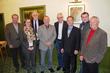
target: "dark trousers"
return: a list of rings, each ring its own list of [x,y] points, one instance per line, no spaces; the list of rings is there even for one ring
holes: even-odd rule
[[[83,63],[84,62],[80,61],[80,72],[78,73],[83,73]]]
[[[35,72],[36,71],[35,58],[35,50],[31,51],[26,50],[28,51],[25,53],[26,64],[26,68],[29,72],[32,68],[32,72]]]
[[[18,57],[20,57],[21,66],[24,66],[25,65],[23,51],[22,53],[22,48],[20,47],[16,48],[11,48],[12,52],[12,54],[13,64],[16,69],[19,69],[19,62],[18,59],[19,61]]]
[[[63,54],[61,52],[62,47],[62,43],[61,40],[56,40],[55,45],[56,48],[58,53],[58,62],[59,66],[64,67],[63,58]]]
[[[82,73],[98,73],[98,64],[96,63],[88,63],[84,61],[83,60],[83,65],[82,70],[83,68],[82,72],[83,71]]]
[[[39,41],[41,40],[37,40],[34,42],[35,50],[35,54],[36,52],[35,58],[35,62],[37,65],[37,58],[38,60],[38,64],[40,64],[40,54],[39,45]]]
[[[65,69],[64,73],[75,73],[77,68],[77,56],[76,55],[72,55],[68,53],[64,53],[64,67]]]

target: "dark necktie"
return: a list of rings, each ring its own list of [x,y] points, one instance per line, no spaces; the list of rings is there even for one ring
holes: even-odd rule
[[[35,31],[37,34],[37,28],[36,19],[35,22]]]

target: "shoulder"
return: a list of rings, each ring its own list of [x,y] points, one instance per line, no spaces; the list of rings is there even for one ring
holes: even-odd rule
[[[24,24],[18,23],[18,24],[22,29],[24,26]]]
[[[58,24],[58,22],[55,22],[54,25],[57,26]]]
[[[52,24],[48,25],[52,28],[54,28],[54,25],[50,25]]]
[[[63,21],[64,27],[67,27],[68,25],[66,21]]]
[[[63,23],[66,24],[68,23],[64,20]]]
[[[99,32],[103,35],[107,35],[106,31],[102,30],[104,29],[98,28]]]
[[[50,24],[49,25],[50,29],[53,30],[55,29],[55,26]]]
[[[38,19],[38,21],[41,21],[42,23],[43,20]]]
[[[80,34],[81,33],[80,28],[73,26],[73,29],[75,33]]]
[[[6,28],[10,28],[12,25],[12,23],[8,23],[7,25],[6,23]]]
[[[8,23],[8,24],[5,25],[8,26],[12,25],[12,23]]]
[[[39,22],[43,23],[43,20],[38,19]]]
[[[40,29],[44,28],[44,24],[40,26],[39,25],[39,29]]]
[[[80,28],[79,28],[75,26],[73,26],[74,30],[79,31],[80,31]]]

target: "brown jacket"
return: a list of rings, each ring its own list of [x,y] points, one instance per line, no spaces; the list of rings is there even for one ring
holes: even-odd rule
[[[5,29],[5,33],[6,39],[8,43],[8,45],[13,45],[15,47],[19,47],[21,44],[21,39],[23,30],[23,26],[19,23],[18,24],[18,34],[16,31],[14,27],[13,23],[10,23],[6,25]]]
[[[99,28],[98,28],[91,39],[91,40],[87,46],[86,47],[86,43],[90,30],[91,29],[88,30],[84,39],[84,41],[82,45],[81,52],[84,57],[84,60],[89,63],[96,63],[94,62],[99,63],[100,63],[103,58],[105,51],[106,53],[107,47],[107,33],[103,30]]]

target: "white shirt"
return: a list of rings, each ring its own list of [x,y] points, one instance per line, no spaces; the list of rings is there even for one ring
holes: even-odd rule
[[[62,39],[62,34],[63,26],[63,22],[61,22],[60,24],[59,22],[58,31],[58,37],[56,38],[61,39]]]
[[[69,26],[68,29],[68,37],[69,37],[72,30],[73,26]]]
[[[36,22],[37,30],[38,32],[39,25],[38,24],[38,20],[33,20],[34,26],[34,30],[35,28],[35,24]]]
[[[14,27],[17,33],[19,33],[18,30],[18,24],[13,24]]]

